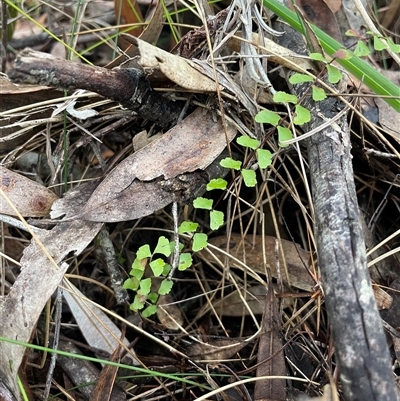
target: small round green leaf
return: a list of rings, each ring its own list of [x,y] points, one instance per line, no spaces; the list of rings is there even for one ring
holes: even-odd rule
[[[390,49],[392,50],[392,52],[396,53],[400,53],[400,44],[396,44],[391,40],[393,39],[388,38],[387,41],[388,44]]]
[[[256,178],[256,174],[254,170],[246,169],[242,169],[241,171],[242,177],[243,175],[244,182],[247,187],[252,187],[256,186],[257,182]]]
[[[140,285],[140,294],[145,295],[149,294],[151,289],[151,278],[148,278],[141,280]]]
[[[182,271],[185,270],[191,266],[193,261],[192,259],[192,255],[189,253],[182,253],[180,254],[178,270]],[[197,235],[196,233],[195,235]]]
[[[160,238],[159,236],[158,242],[153,254],[162,254],[166,256],[167,257],[169,257],[171,253],[170,245],[169,241],[170,242],[166,237],[162,236]]]
[[[291,76],[290,75],[289,82],[292,84],[298,84],[306,82],[311,82],[315,79],[313,77],[305,74],[302,74],[296,73]]]
[[[346,31],[345,34],[346,36],[353,37],[358,37],[359,35],[357,31],[353,29],[350,29]]]
[[[284,147],[282,148],[289,146],[288,144],[281,143],[288,140],[289,140],[293,138],[292,132],[288,128],[280,126],[277,127],[278,131],[278,138],[279,146]]]
[[[153,303],[153,305],[154,303],[155,305],[159,298],[159,296],[157,293],[153,292],[152,292],[147,295],[147,300]]]
[[[296,105],[295,107],[295,111],[296,115],[293,120],[294,124],[299,125],[301,125],[310,121],[311,119],[311,115],[309,111],[307,109],[300,105]]]
[[[242,162],[233,159],[229,157],[228,157],[226,158],[225,158],[220,161],[220,165],[225,168],[237,170],[240,170]]]
[[[138,249],[136,256],[137,259],[142,259],[151,257],[150,245],[146,244],[142,246]]]
[[[195,252],[197,252],[203,249],[207,246],[208,242],[207,243],[208,238],[206,234],[202,233],[196,233],[195,235],[194,233],[193,239],[192,250]]]
[[[209,191],[217,189],[221,189],[222,190],[226,189],[227,185],[227,181],[222,178],[211,179],[210,181],[207,185],[206,189]]]
[[[131,290],[136,291],[139,287],[140,280],[139,280],[134,277],[130,278],[128,278],[128,279],[124,281],[123,288]]]
[[[199,198],[194,199],[193,204],[194,208],[198,209],[202,209],[211,210],[212,208],[213,201],[214,200],[201,197],[197,197]]]
[[[279,122],[280,121],[280,117],[278,113],[268,110],[261,110],[261,111],[257,113],[255,117],[255,121],[258,123],[262,123],[269,124],[276,126]]]
[[[130,309],[134,311],[137,311],[143,309],[144,305],[144,301],[145,302],[142,297],[138,294],[136,294],[134,298],[134,300],[132,304],[130,305]]]
[[[224,214],[223,212],[214,210],[210,212],[210,226],[212,230],[216,230],[221,227],[224,223]]]
[[[162,274],[162,276],[166,277],[169,273],[171,269],[171,265],[167,263],[164,266]]]
[[[281,103],[290,103],[297,104],[298,102],[297,96],[285,92],[279,91],[273,95],[273,98],[274,102]]]
[[[328,81],[333,84],[335,84],[339,82],[342,78],[342,74],[340,70],[336,67],[329,64],[327,64],[326,67],[327,67],[328,77]]]
[[[198,227],[198,223],[193,222],[189,221],[185,221],[181,223],[181,224],[178,228],[178,233],[182,234],[185,233],[189,233],[194,232],[196,231]]]
[[[150,268],[151,268],[154,275],[154,276],[158,277],[159,276],[163,273],[164,265],[165,267],[165,262],[163,259],[159,258],[150,262]]]
[[[157,305],[150,305],[144,309],[142,313],[142,316],[145,318],[147,318],[153,315],[157,312]]]
[[[321,101],[327,98],[327,96],[323,88],[316,87],[315,85],[312,85],[312,97],[314,101]]]
[[[172,280],[164,279],[161,283],[158,292],[158,294],[163,295],[169,294],[173,286],[173,282]]]
[[[130,275],[138,280],[141,280],[144,274],[144,269],[138,269],[132,268],[130,272]]]
[[[272,154],[269,150],[261,149],[257,149],[256,151],[258,163],[260,168],[264,169],[271,165],[272,159]]]
[[[356,46],[354,50],[354,54],[359,57],[364,57],[369,55],[370,53],[370,51],[367,45],[362,41],[358,41]]]
[[[253,150],[259,147],[260,143],[258,140],[251,138],[247,136],[241,136],[237,138],[236,141],[239,145],[253,149]]]
[[[311,60],[320,61],[328,61],[322,54],[318,53],[310,53],[309,57],[310,57]]]
[[[374,49],[378,51],[381,51],[387,49],[388,45],[381,40],[381,39],[376,36],[374,36],[374,42],[373,40],[374,45]]]

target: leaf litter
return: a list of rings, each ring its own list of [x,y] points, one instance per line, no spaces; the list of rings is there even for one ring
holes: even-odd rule
[[[254,124],[254,111],[259,109],[258,100],[268,101],[268,96],[257,97],[265,88],[249,67],[230,72],[216,57],[217,74],[224,87],[224,110],[236,124],[222,122],[219,108],[203,96],[195,100],[206,108],[215,108],[206,112],[200,107],[162,136],[160,140],[127,157],[108,173],[96,174],[93,182],[76,186],[61,197],[47,193],[45,212],[35,215],[17,199],[15,203],[25,216],[45,217],[53,202],[52,219],[65,217],[40,240],[59,266],[59,270],[42,254],[43,250],[34,239],[25,250],[20,274],[2,303],[1,318],[10,316],[9,322],[27,323],[15,327],[3,326],[2,335],[29,341],[44,304],[60,283],[66,269],[77,269],[88,264],[96,279],[100,280],[97,265],[85,261],[96,245],[92,242],[105,221],[114,223],[115,229],[111,235],[122,264],[129,270],[135,252],[143,242],[151,241],[148,231],[172,226],[170,215],[161,209],[176,200],[186,202],[189,197],[177,184],[193,174],[199,184],[205,181],[202,173],[222,152],[228,142],[232,140],[237,131],[265,139],[265,146],[277,154],[272,200],[270,187],[261,185],[257,200],[245,190],[239,194],[234,187],[239,182],[234,175],[227,190],[235,211],[228,219],[227,236],[211,238],[210,243],[218,248],[213,259],[200,253],[201,265],[183,275],[177,276],[175,298],[180,299],[178,321],[185,331],[179,334],[185,339],[182,343],[166,329],[175,330],[180,328],[161,317],[159,322],[141,321],[146,330],[141,335],[158,346],[164,356],[178,355],[181,348],[197,362],[208,361],[218,370],[221,362],[240,352],[241,364],[252,367],[257,350],[255,340],[261,333],[260,326],[271,333],[271,340],[260,340],[262,345],[270,345],[279,358],[283,355],[279,328],[274,326],[276,320],[284,319],[286,331],[284,344],[293,340],[291,355],[304,348],[298,367],[324,384],[323,376],[313,375],[319,368],[312,361],[319,360],[322,351],[324,360],[330,363],[330,349],[317,347],[316,337],[302,335],[301,326],[321,334],[320,338],[327,334],[326,328],[318,324],[319,315],[313,305],[306,304],[302,297],[309,299],[312,294],[318,299],[318,273],[313,262],[312,222],[301,183],[306,178],[296,174],[298,160],[292,150],[280,155],[272,130],[266,134],[260,124]],[[276,309],[267,307],[276,304],[283,295],[277,287],[278,299],[266,303],[265,276],[266,264],[270,267],[274,278],[284,289],[286,296],[293,295],[294,302],[284,304],[282,315],[277,316]],[[188,86],[195,91],[222,89],[214,84],[212,67],[203,60],[179,61],[201,71],[194,82],[208,82],[206,87]],[[142,60],[144,69],[162,68],[167,59],[155,48],[133,38],[132,55],[140,48],[143,55],[150,49],[151,60],[147,63]],[[306,230],[295,239],[303,244],[300,248],[291,241],[279,240],[277,231],[284,231],[282,220],[295,219],[290,209],[296,210],[301,228],[289,223],[291,230]],[[251,233],[259,219],[278,217],[274,229],[265,236]],[[152,357],[149,366],[162,365],[161,358],[150,352],[141,340],[137,348],[142,357]],[[22,346],[17,353],[12,346],[4,345],[2,352],[18,366],[22,359]],[[227,321],[223,301],[239,303],[237,319]],[[234,51],[242,51],[241,38],[249,39],[248,33],[239,34],[236,28],[224,34],[234,37]],[[99,121],[119,107],[108,101],[99,106]],[[289,52],[278,55],[289,64],[295,61],[307,68],[310,64]],[[44,132],[47,124],[53,123],[53,129],[60,128],[61,118],[56,121],[35,121],[37,132]],[[26,145],[28,150],[45,145],[40,134]],[[78,153],[76,148],[73,162],[87,164],[86,155]],[[10,162],[20,154],[20,149],[14,149],[2,160]],[[255,310],[244,294],[248,291],[261,307]],[[309,381],[310,393],[321,394],[319,384]],[[143,122],[132,114],[122,127]],[[161,2],[157,2],[154,20],[161,21]],[[29,190],[39,193],[46,187],[28,183]],[[15,380],[15,372],[9,372],[6,359],[0,368]],[[204,42],[196,51],[199,55],[209,54]],[[74,146],[80,138],[71,130],[69,138]],[[183,82],[167,72],[166,76],[181,87]],[[22,293],[26,296],[20,306],[12,304]],[[159,22],[153,26],[152,38],[158,35]],[[247,167],[253,162],[250,154],[246,152],[241,159],[250,160]],[[238,364],[232,359],[226,363],[239,371]],[[248,234],[229,234],[232,226],[236,232],[243,230]],[[104,291],[96,300],[101,303],[107,297]],[[121,135],[114,140],[127,144],[126,138]],[[269,361],[271,357],[260,352],[259,358]],[[374,161],[377,168],[384,175],[384,167]],[[284,253],[275,250],[275,243],[279,243]],[[125,221],[150,216],[135,223]],[[261,399],[271,389],[261,389]],[[93,95],[87,94],[85,101],[91,103]],[[231,61],[238,61],[237,55],[231,53]],[[101,137],[110,142],[110,132]],[[87,121],[86,129],[97,130]],[[97,325],[89,323],[88,333]],[[199,220],[204,224],[204,216],[198,213]],[[107,303],[108,310],[113,308],[112,302]],[[224,250],[232,255],[225,259]],[[88,344],[94,346],[93,340],[88,339]],[[263,176],[264,183],[271,179]],[[260,289],[251,290],[261,283]],[[137,330],[139,324],[130,325]],[[87,140],[82,149],[87,149]],[[228,298],[233,293],[236,299]],[[53,141],[58,134],[52,134]],[[308,236],[310,243],[303,239]],[[30,313],[27,321],[26,310]]]

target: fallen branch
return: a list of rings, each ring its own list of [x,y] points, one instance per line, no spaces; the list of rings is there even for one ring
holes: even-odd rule
[[[183,102],[174,102],[164,97],[159,93],[153,90],[146,76],[141,70],[132,68],[111,70],[100,67],[91,66],[54,57],[47,54],[26,49],[17,56],[13,69],[9,71],[8,76],[14,82],[42,85],[65,89],[82,89],[95,92],[109,99],[119,102],[122,106],[134,111],[143,118],[156,123],[159,127],[167,128],[176,123],[183,107]]]
[[[321,272],[326,304],[339,371],[343,391],[346,401],[389,401],[398,399],[392,372],[389,352],[379,313],[375,301],[367,264],[364,238],[357,200],[352,163],[350,135],[345,113],[341,118],[316,134],[305,140],[307,146],[315,216],[316,236],[319,265]],[[311,111],[311,121],[302,126],[306,132],[321,126],[324,122],[334,117],[343,105],[332,97],[317,103],[312,100],[311,96],[304,96],[310,89],[308,84],[294,86],[293,91],[299,99],[304,97],[302,105]],[[292,48],[304,43],[303,39],[295,40],[297,34],[285,25],[286,35],[279,39],[280,44],[301,53],[298,48]]]

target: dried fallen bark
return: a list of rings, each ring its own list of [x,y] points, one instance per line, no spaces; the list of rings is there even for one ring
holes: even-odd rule
[[[109,70],[105,68],[91,66],[54,57],[47,54],[26,49],[19,54],[15,60],[14,67],[8,74],[9,78],[14,82],[19,82],[49,86],[66,89],[83,89],[95,92],[107,98],[117,101],[127,108],[136,112],[143,118],[156,123],[161,127],[166,128],[174,124],[177,120],[183,107],[183,103],[169,100],[153,90],[146,76],[141,70],[132,68]]]
[[[398,399],[392,372],[388,347],[373,293],[367,265],[364,238],[358,206],[353,174],[350,136],[345,113],[336,123],[337,128],[332,124],[306,141],[307,146],[314,206],[318,257],[326,299],[326,303],[340,375],[342,388],[346,401],[389,401]],[[310,96],[306,96],[302,105],[311,111],[311,121],[303,126],[306,132],[322,125],[325,121],[317,115],[317,111],[327,119],[333,118],[342,106],[332,97],[316,104]],[[280,44],[292,49],[295,44],[303,43],[302,39],[294,40],[296,33],[285,27],[287,34]],[[310,89],[304,84],[296,86],[293,90],[299,99]]]

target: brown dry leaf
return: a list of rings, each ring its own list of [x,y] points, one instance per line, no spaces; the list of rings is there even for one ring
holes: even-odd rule
[[[240,234],[231,234],[229,246],[229,254],[235,258],[245,262],[245,264],[257,273],[265,273],[263,258],[263,238],[265,243],[266,257],[266,262],[269,266],[273,277],[278,278],[274,253],[276,237],[256,235],[247,237],[243,240]],[[289,277],[285,275],[282,255],[279,256],[281,275],[284,283],[289,283],[293,286],[312,293],[315,283],[307,269],[310,264],[310,253],[301,249],[299,245],[286,240],[281,240],[283,251],[287,266]],[[216,260],[212,256],[213,253],[223,264],[226,256],[222,253],[212,248],[207,248],[200,252],[203,258],[212,263]],[[227,250],[227,236],[220,236],[209,239],[209,243],[223,251]],[[241,268],[243,267],[233,259],[229,259],[230,266]]]
[[[218,363],[222,361],[230,358],[236,353],[248,345],[245,338],[223,338],[217,339],[213,338],[207,343],[196,343],[190,346],[187,351],[187,355],[193,359],[197,361],[201,361],[214,362]]]
[[[120,388],[116,382],[116,378],[118,371],[118,366],[106,365],[102,370],[95,386],[92,391],[90,395],[89,401],[126,401],[127,397],[125,392]],[[119,354],[121,349],[117,348],[110,357],[110,361],[118,363],[120,362]]]
[[[142,40],[149,43],[156,43],[158,40],[160,35],[163,28],[163,24],[165,20],[164,10],[162,2],[160,0],[156,0],[155,7],[147,26],[139,37]],[[154,4],[154,1],[151,3]]]
[[[214,121],[210,112],[206,114],[200,107],[156,141],[152,142],[120,163],[95,190],[82,212],[77,217],[93,221],[120,221],[134,219],[150,214],[174,201],[174,193],[165,191],[163,187],[157,182],[148,182],[160,177],[167,179],[173,179],[179,175],[205,169],[216,159],[226,146],[226,141],[222,124],[220,120]],[[227,125],[227,135],[229,142],[236,136],[236,129],[231,125]]]
[[[300,0],[296,2],[301,8],[309,20],[314,24],[334,38],[341,43],[341,36],[340,29],[333,12],[324,0]]]
[[[179,56],[171,54],[140,39],[127,35],[123,35],[124,38],[130,42],[133,46],[137,48],[140,55],[140,65],[144,68],[159,69],[168,79],[184,88],[198,92],[215,92],[217,88],[215,81],[200,73],[197,69],[192,66],[192,62]]]
[[[141,25],[137,25],[143,21],[143,17],[139,6],[136,0],[127,1],[121,0],[114,0],[116,20],[123,24],[127,24],[135,26],[126,33],[135,36],[139,36],[143,29]]]
[[[383,99],[379,98],[375,98],[375,102],[379,110],[379,122],[381,126],[385,129],[387,133],[391,136],[400,144],[400,113],[395,110],[386,103]],[[397,85],[400,85],[400,75],[399,71],[381,71],[385,76]]]
[[[376,302],[377,302],[378,310],[389,309],[392,305],[393,301],[393,297],[391,296],[379,286],[373,285],[373,289]]]
[[[68,223],[62,223],[40,236],[41,246],[33,239],[31,243],[25,250],[21,262],[21,272],[12,287],[8,295],[2,298],[0,304],[0,336],[25,342],[29,342],[38,319],[43,310],[45,304],[60,283],[69,264],[61,263],[65,257],[73,252],[79,254],[88,246],[100,229],[102,224],[83,221],[75,221]],[[17,382],[17,376],[25,351],[24,347],[5,342],[0,342],[0,370],[7,379],[8,385],[15,394],[19,394]],[[53,260],[49,260],[49,255]]]
[[[162,325],[166,328],[170,330],[178,330],[183,326],[184,321],[181,310],[179,308],[174,302],[174,300],[171,294],[168,294],[160,296],[157,302],[157,317]],[[153,282],[158,281],[156,278],[151,279]]]
[[[400,280],[394,280],[390,285],[390,290],[391,288],[390,294],[392,298],[392,302],[389,309],[381,309],[380,314],[383,320],[391,326],[396,328],[400,326],[399,324],[400,320]]]
[[[264,309],[266,289],[264,285],[256,285],[246,289],[247,290],[240,295],[237,289],[220,299],[213,301],[213,308],[222,316],[241,317],[249,314],[248,307],[253,314],[263,314]],[[245,297],[248,308],[243,303],[243,299]]]
[[[155,7],[147,26],[144,30],[140,35],[140,39],[149,43],[156,43],[159,37],[162,30],[165,19],[163,5],[161,1],[157,0]],[[138,52],[137,47],[129,43],[129,47],[119,56],[107,65],[106,68],[113,68],[118,66],[129,58],[136,56]]]
[[[342,1],[340,0],[323,0],[332,12],[335,13],[339,11],[342,6]]]
[[[54,193],[41,185],[21,175],[0,166],[0,187],[5,193],[21,214],[23,217],[42,217],[48,214],[54,201],[59,198]],[[0,213],[11,215],[17,215],[4,197],[1,196],[0,203]]]
[[[116,186],[118,186],[118,178],[113,182],[109,182],[103,187],[101,183],[98,188],[92,195],[82,212],[75,217],[91,221],[114,222],[137,219],[151,214],[163,208],[174,201],[174,193],[165,191],[158,182],[143,182],[135,179],[127,188],[122,190],[118,193],[114,192]]]
[[[286,376],[287,372],[285,362],[285,357],[282,344],[280,330],[280,316],[278,310],[277,302],[272,285],[270,285],[267,293],[264,312],[262,320],[262,333],[259,339],[259,343],[257,359],[257,377],[270,376]],[[254,401],[286,401],[286,379],[267,379],[255,382],[254,397]]]

